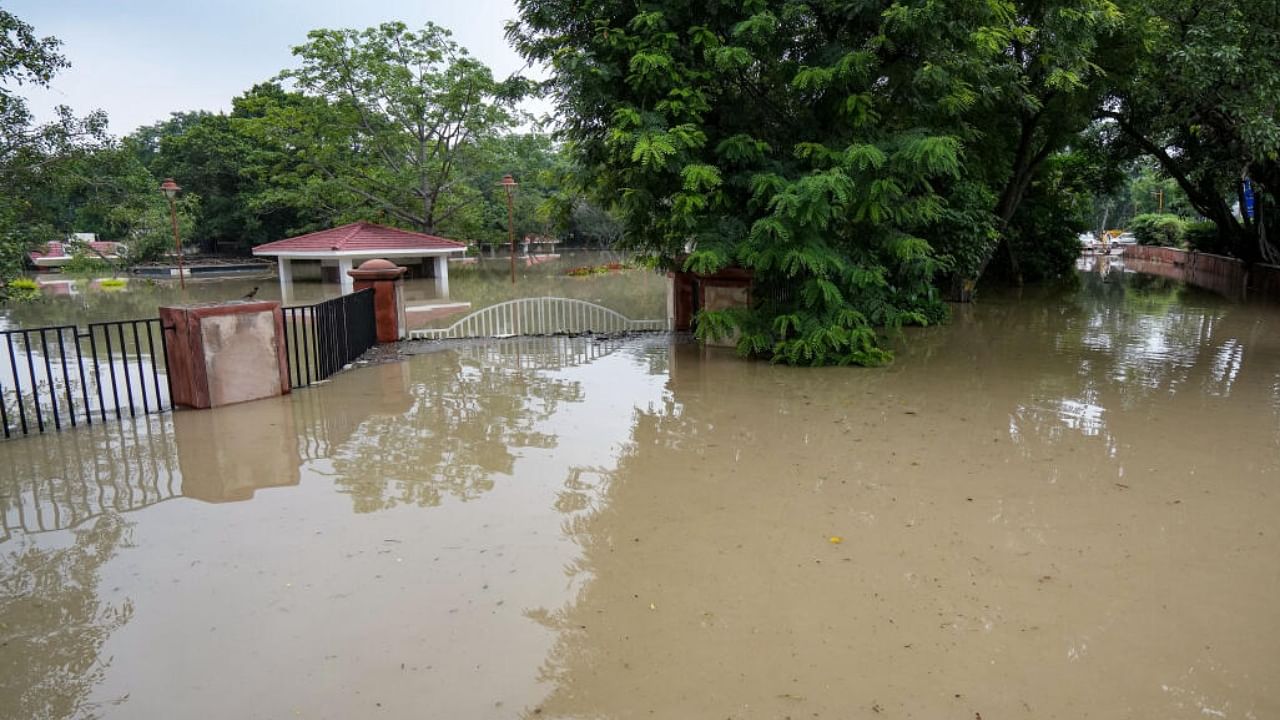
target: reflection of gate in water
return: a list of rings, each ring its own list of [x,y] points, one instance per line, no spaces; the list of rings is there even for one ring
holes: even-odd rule
[[[461,348],[456,351],[463,357],[475,360],[484,366],[526,370],[556,370],[583,365],[616,352],[623,347],[625,340],[621,338],[602,338],[593,342],[573,338],[550,336],[533,336],[505,339],[501,341]]]

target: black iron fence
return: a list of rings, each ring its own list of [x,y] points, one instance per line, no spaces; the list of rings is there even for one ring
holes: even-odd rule
[[[167,340],[159,318],[93,323],[83,327],[68,325],[0,331],[0,425],[6,438],[157,413],[172,409],[170,379],[166,368]],[[313,305],[283,308],[285,337],[291,387],[300,388],[328,378],[377,343],[372,290],[364,290]]]
[[[283,309],[286,346],[291,386],[295,388],[307,387],[336,373],[376,344],[376,323],[374,313],[374,293],[371,288],[308,306],[287,307]]]
[[[158,319],[90,323],[84,329],[70,325],[0,331],[0,424],[5,438],[130,417],[165,411],[171,408],[169,378],[165,368],[165,336]]]

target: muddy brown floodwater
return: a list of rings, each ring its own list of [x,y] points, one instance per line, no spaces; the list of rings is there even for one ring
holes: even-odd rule
[[[0,444],[0,715],[15,718],[1197,718],[1280,717],[1280,315],[1275,308],[1236,305],[1157,279],[1087,273],[1076,291],[987,298],[945,327],[910,333],[891,368],[798,370],[752,363],[660,337],[619,340],[531,339],[453,348],[341,374],[325,385],[282,399],[77,430]]]

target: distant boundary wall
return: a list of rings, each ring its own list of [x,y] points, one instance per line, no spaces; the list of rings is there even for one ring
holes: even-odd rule
[[[1164,247],[1134,245],[1126,248],[1123,253],[1128,265],[1138,271],[1176,279],[1213,291],[1233,299],[1263,299],[1280,303],[1280,266],[1259,264],[1248,267],[1240,260],[1228,257]]]

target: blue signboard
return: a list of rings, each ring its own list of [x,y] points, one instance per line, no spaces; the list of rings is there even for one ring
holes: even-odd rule
[[[1245,219],[1250,220],[1255,218],[1255,198],[1251,183],[1248,179],[1242,180],[1243,186],[1243,190],[1244,206],[1242,210]]]

